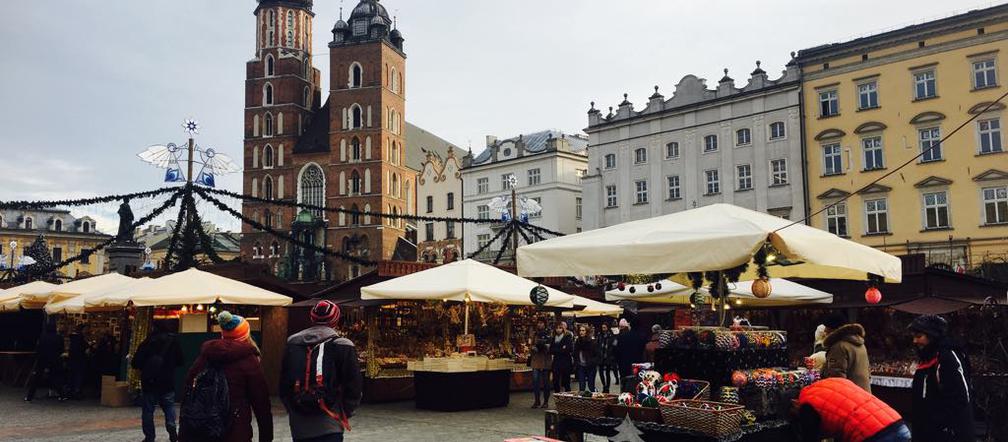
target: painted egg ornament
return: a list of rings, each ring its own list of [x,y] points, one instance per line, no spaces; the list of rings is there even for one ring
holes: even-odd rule
[[[632,406],[635,402],[634,394],[627,392],[620,394],[618,398],[618,402],[623,405],[628,406]]]
[[[751,289],[754,296],[761,299],[766,298],[772,293],[772,286],[768,277],[762,277],[752,282]]]
[[[740,388],[748,384],[749,380],[748,376],[744,372],[740,371],[734,371],[731,377],[733,386]]]
[[[661,385],[658,389],[657,393],[657,397],[666,399],[671,400],[675,398],[678,388],[678,383],[673,381],[674,382],[666,382]]]
[[[617,285],[618,290],[620,291],[624,291],[626,287],[625,288],[625,283],[621,282],[620,281]]]
[[[871,287],[866,290],[865,295],[865,300],[870,304],[878,304],[882,299],[882,295],[879,289],[875,287]]]

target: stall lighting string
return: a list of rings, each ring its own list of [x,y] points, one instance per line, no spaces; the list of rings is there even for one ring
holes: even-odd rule
[[[940,148],[946,140],[988,111],[995,105],[999,103],[1008,96],[1008,92],[1006,92],[968,119],[927,149],[922,151],[912,158],[906,161],[899,166],[876,179],[854,192],[843,197],[837,201],[824,207],[802,219],[793,222],[775,230],[774,233],[797,224],[803,224],[817,215],[839,204],[844,202],[853,196],[859,194],[865,190],[878,183],[918,160],[927,153]]]

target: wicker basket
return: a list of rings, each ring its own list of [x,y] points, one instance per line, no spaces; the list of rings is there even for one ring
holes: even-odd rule
[[[678,382],[679,386],[677,392],[676,399],[710,400],[710,382],[702,380],[686,379],[682,379]],[[698,392],[691,397],[681,397],[679,391],[684,391],[687,389]]]
[[[688,400],[676,400],[660,406],[661,414],[665,424],[697,431],[711,436],[720,437],[731,434],[739,430],[741,423],[741,411],[745,410],[743,406],[706,401]],[[721,410],[708,410],[697,408],[705,404],[722,406]],[[684,402],[689,408],[681,406]]]
[[[609,412],[613,417],[622,419],[629,415],[630,419],[636,422],[646,422],[663,423],[662,413],[659,408],[654,408],[634,406],[628,406],[620,404],[609,404]]]
[[[604,417],[608,416],[608,405],[616,403],[618,397],[614,395],[608,395],[599,398],[589,397],[584,397],[571,393],[557,393],[553,395],[556,402],[556,409],[558,414],[562,415],[592,419]]]

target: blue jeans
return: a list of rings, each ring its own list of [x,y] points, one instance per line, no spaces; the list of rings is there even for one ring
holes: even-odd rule
[[[540,395],[542,394],[546,402],[548,402],[550,394],[550,369],[532,369],[532,385],[535,401],[535,403],[540,403]]]
[[[172,441],[176,438],[177,433],[175,403],[175,392],[169,392],[164,394],[148,393],[144,392],[142,396],[142,429],[145,437],[145,441],[154,441],[156,438],[156,433],[154,421],[154,412],[159,405],[165,415],[165,425]]]
[[[912,437],[909,428],[904,424],[900,424],[899,426],[887,429],[884,434],[874,440],[874,442],[910,442]]]
[[[596,367],[592,365],[584,366],[578,364],[577,370],[577,374],[579,385],[579,391],[588,391],[595,392],[595,387]]]

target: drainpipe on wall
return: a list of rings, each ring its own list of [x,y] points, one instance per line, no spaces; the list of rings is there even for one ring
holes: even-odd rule
[[[811,204],[809,190],[809,170],[806,140],[805,110],[804,105],[804,83],[802,66],[799,62],[799,101],[800,127],[801,160],[802,164],[803,183],[802,188],[803,193],[804,211],[803,217],[806,225],[811,225],[811,219],[808,218],[811,211]]]

